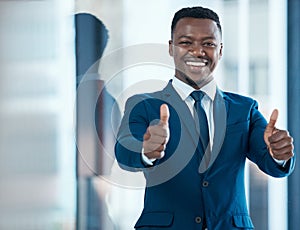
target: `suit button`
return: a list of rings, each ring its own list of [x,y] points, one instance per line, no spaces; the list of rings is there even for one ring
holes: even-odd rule
[[[204,181],[202,184],[203,187],[208,187],[209,184],[208,181]]]
[[[200,224],[202,220],[201,217],[197,216],[196,218],[195,216],[195,222],[198,224]]]

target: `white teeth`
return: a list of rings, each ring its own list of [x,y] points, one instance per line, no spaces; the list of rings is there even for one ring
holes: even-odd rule
[[[189,61],[187,62],[186,63],[186,64],[191,66],[202,67],[206,66],[206,63],[204,62],[195,62]]]

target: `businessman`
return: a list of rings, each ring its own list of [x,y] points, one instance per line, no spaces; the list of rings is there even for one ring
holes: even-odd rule
[[[295,158],[293,151],[293,140],[287,131],[276,128],[276,123],[278,116],[278,111],[274,110],[267,122],[259,111],[257,102],[249,97],[222,91],[218,88],[214,79],[214,72],[222,55],[223,48],[222,39],[222,30],[218,15],[210,9],[200,7],[182,8],[175,13],[171,27],[171,39],[169,43],[169,53],[173,57],[175,65],[175,75],[163,90],[158,92],[136,95],[128,99],[115,146],[115,152],[119,165],[124,169],[132,171],[143,171],[147,183],[145,188],[144,207],[142,213],[135,226],[136,229],[145,230],[174,229],[172,230],[193,229],[225,230],[238,229],[254,229],[253,225],[247,209],[244,184],[244,171],[246,158],[252,161],[265,173],[274,177],[286,177],[294,170]]]

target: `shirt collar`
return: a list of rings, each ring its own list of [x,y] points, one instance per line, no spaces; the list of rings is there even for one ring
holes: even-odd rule
[[[172,82],[172,84],[182,99],[182,100],[186,100],[195,89],[189,85],[180,80],[174,76]],[[215,80],[213,80],[207,84],[200,89],[202,91],[213,101],[215,97],[216,91],[217,86]]]

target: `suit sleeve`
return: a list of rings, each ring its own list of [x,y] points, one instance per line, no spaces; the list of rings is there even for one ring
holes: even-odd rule
[[[257,164],[260,169],[267,174],[274,177],[284,177],[289,175],[293,171],[295,163],[295,159],[294,157],[287,162],[284,167],[280,165],[274,160],[270,154],[264,141],[264,133],[267,123],[267,122],[260,112],[258,110],[258,105],[256,101],[254,101],[251,108],[250,115],[249,141],[249,149],[247,157],[252,161]]]
[[[149,124],[146,117],[147,112],[141,96],[133,96],[126,102],[124,114],[119,130],[115,147],[115,152],[116,158],[121,168],[130,171],[139,171],[146,167],[145,166],[142,160],[141,153],[143,140],[143,136]]]

